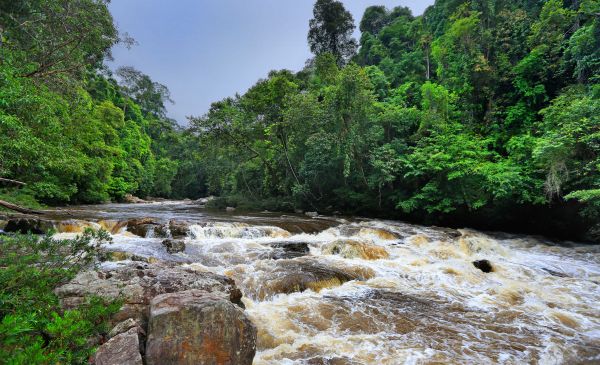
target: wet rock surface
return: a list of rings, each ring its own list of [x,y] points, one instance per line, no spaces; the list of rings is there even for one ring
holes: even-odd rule
[[[260,280],[265,283],[258,293],[259,297],[264,298],[281,293],[288,294],[296,292],[302,292],[309,289],[317,292],[325,288],[335,287],[352,280],[364,280],[375,274],[366,268],[348,266],[343,268],[334,266],[308,258],[300,258],[292,260],[278,260],[274,266],[264,273],[264,277]]]
[[[169,231],[172,237],[175,238],[182,238],[186,237],[189,233],[189,228],[191,224],[190,222],[171,220],[170,220],[168,225]]]
[[[151,303],[148,337],[146,351],[146,365],[188,364],[193,365],[234,364],[247,365],[252,364],[256,349],[256,329],[252,323],[246,316],[241,308],[231,303],[227,296],[217,292],[207,292],[200,290],[190,290],[180,292],[160,295],[154,298]]]
[[[6,233],[20,233],[25,234],[29,233],[36,234],[44,234],[55,228],[54,227],[54,222],[49,220],[42,219],[36,218],[11,218],[7,220],[6,224],[3,229]]]
[[[200,272],[180,266],[161,264],[131,263],[98,270],[93,270],[80,273],[69,283],[56,289],[56,293],[59,297],[63,306],[67,308],[72,308],[82,303],[85,296],[95,295],[108,299],[121,299],[124,303],[120,311],[113,319],[118,322],[130,318],[137,320],[141,323],[146,323],[148,314],[148,306],[152,298],[160,294],[177,292],[192,289],[201,289],[208,292],[220,292],[228,296],[231,302],[240,305],[242,295],[232,279],[216,274],[207,272]]]
[[[166,248],[167,252],[171,254],[185,251],[186,246],[185,245],[185,241],[181,239],[166,239],[162,241],[162,245]]]
[[[487,260],[475,260],[477,261],[473,261],[473,265],[480,270],[485,273],[489,273],[494,271],[492,264]]]
[[[264,254],[259,258],[266,259],[272,259],[276,260],[285,259],[291,259],[308,255],[310,251],[308,243],[304,242],[276,242],[268,245],[273,248],[273,251]]]
[[[159,222],[152,218],[135,218],[137,219],[132,219],[127,222],[127,231],[128,231],[140,237],[148,237],[149,233],[160,226]]]

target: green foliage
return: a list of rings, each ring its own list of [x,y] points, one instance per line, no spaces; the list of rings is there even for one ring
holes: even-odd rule
[[[343,65],[355,54],[357,45],[356,40],[352,38],[352,34],[355,28],[354,21],[351,13],[346,10],[342,2],[335,0],[317,0],[314,6],[313,13],[314,17],[310,20],[308,38],[309,47],[314,54],[318,56],[324,53],[329,53],[333,55],[337,58],[338,64]]]
[[[28,182],[21,196],[32,196],[46,203],[93,202],[122,199],[127,194],[194,198],[208,193],[222,196],[218,203],[242,208],[339,210],[457,224],[480,223],[491,217],[499,224],[518,221],[517,214],[527,215],[520,224],[552,217],[573,228],[590,226],[599,215],[596,190],[600,187],[598,166],[600,33],[598,0],[569,1],[439,0],[421,16],[414,16],[408,8],[368,7],[360,24],[360,48],[357,55],[353,19],[339,0],[317,0],[307,39],[315,56],[301,72],[272,71],[244,94],[213,103],[206,115],[190,118],[190,127],[185,130],[166,117],[165,105],[171,101],[168,88],[129,66],[118,71],[116,80],[99,68],[98,60],[118,39],[104,1],[78,1],[74,13],[65,14],[63,0],[41,0],[0,5],[4,45],[0,50],[0,176]],[[79,34],[83,41],[68,63],[80,72],[63,72],[60,62],[46,67],[43,59],[50,40],[66,40]],[[75,16],[86,7],[98,20],[82,15],[83,29],[72,29]],[[23,33],[19,21],[40,37],[39,41]],[[59,57],[72,48],[70,44],[48,58]],[[52,28],[63,22],[66,28]],[[39,15],[50,10],[48,18]]]
[[[130,67],[118,70],[121,85],[101,69],[103,59],[119,39],[105,1],[99,0],[68,1],[57,0],[2,2],[0,6],[0,149],[0,176],[27,182],[27,195],[48,204],[80,203],[96,203],[121,199],[127,194],[142,195],[181,196],[193,191],[194,196],[202,195],[204,188],[191,189],[186,186],[174,186],[176,174],[188,181],[202,174],[190,169],[179,171],[179,166],[201,166],[198,155],[188,160],[185,153],[183,132],[170,120],[166,118],[165,103],[171,101],[167,87],[153,81],[146,75]]]
[[[110,239],[109,235],[104,231],[96,232],[89,230],[72,240],[56,240],[49,236],[41,237],[21,235],[0,237],[0,357],[5,364],[54,364],[58,363],[85,364],[94,350],[89,339],[95,336],[106,333],[108,319],[121,308],[119,302],[106,302],[102,299],[93,297],[89,298],[78,308],[71,310],[61,310],[57,297],[53,292],[55,288],[73,278],[76,273],[92,264],[100,244]]]
[[[208,114],[191,122],[210,151],[205,156],[211,192],[225,196],[247,196],[247,200],[258,201],[274,198],[293,201],[294,207],[415,217],[419,220],[464,222],[475,216],[491,217],[498,222],[509,222],[511,213],[534,209],[542,215],[565,206],[574,207],[582,216],[563,217],[575,226],[588,225],[598,217],[598,130],[600,110],[598,103],[598,42],[597,1],[584,1],[568,7],[561,1],[547,1],[540,5],[530,1],[482,1],[440,0],[421,17],[414,17],[407,8],[368,7],[362,20],[360,48],[354,62],[338,68],[331,49],[322,48],[317,58],[298,74],[273,72],[244,95],[216,103]],[[314,29],[308,39],[314,43]],[[316,11],[325,3],[317,2]]]

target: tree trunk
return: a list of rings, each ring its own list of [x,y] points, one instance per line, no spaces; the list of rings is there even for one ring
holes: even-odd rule
[[[15,211],[26,214],[30,214],[41,215],[45,213],[43,212],[30,209],[19,206],[2,200],[0,200],[0,206],[7,208],[7,209]]]

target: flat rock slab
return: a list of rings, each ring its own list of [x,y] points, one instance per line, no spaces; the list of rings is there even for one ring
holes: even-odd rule
[[[219,292],[226,296],[233,303],[242,306],[241,300],[242,294],[232,279],[214,273],[194,271],[193,269],[179,266],[171,266],[162,264],[131,263],[124,265],[79,273],[71,282],[54,290],[61,300],[62,307],[72,308],[82,304],[86,296],[94,295],[110,300],[119,299],[123,300],[123,308],[112,320],[119,322],[129,318],[133,318],[144,324],[148,317],[148,306],[152,298],[161,294],[178,292],[193,289],[199,289],[209,292]]]
[[[138,336],[138,332],[136,328],[133,328],[128,331],[117,335],[101,346],[100,346],[95,355],[95,365],[143,365],[142,357],[139,350],[140,345]]]
[[[256,342],[257,330],[241,308],[235,305],[222,293],[214,292],[210,293],[202,290],[189,290],[181,292],[159,295],[152,300],[150,314],[148,336],[146,347],[146,365],[251,365],[256,351]]]

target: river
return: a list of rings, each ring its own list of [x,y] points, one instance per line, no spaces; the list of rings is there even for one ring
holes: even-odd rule
[[[268,213],[247,214],[212,212],[189,202],[160,202],[147,204],[115,204],[74,207],[52,213],[55,218],[66,220],[59,227],[58,237],[71,237],[85,226],[102,227],[112,230],[113,243],[107,246],[110,250],[128,252],[144,257],[152,257],[226,275],[234,279],[243,292],[246,311],[258,329],[258,348],[254,364],[342,365],[349,364],[551,364],[600,363],[600,246],[568,242],[556,243],[538,237],[419,226],[400,222],[357,218],[317,217]],[[172,219],[189,222],[184,252],[168,254],[161,240],[151,229],[144,237],[135,236],[116,222],[139,217],[150,217],[165,223]],[[478,260],[488,260],[493,272],[485,273],[472,263]]]

